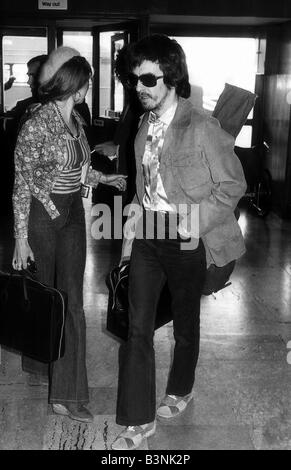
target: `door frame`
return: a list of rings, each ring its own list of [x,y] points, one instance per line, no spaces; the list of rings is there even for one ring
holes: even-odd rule
[[[116,23],[113,22],[105,25],[100,26],[96,26],[92,28],[93,41],[93,67],[95,72],[94,74],[92,94],[93,94],[92,113],[92,122],[102,120],[109,121],[112,119],[102,116],[102,118],[99,114],[100,98],[99,100],[100,78],[100,59],[99,55],[100,47],[100,34],[104,32],[115,31],[123,31],[127,35],[128,39],[126,43],[134,42],[138,40],[140,31],[143,25],[141,20],[130,20],[129,21]]]

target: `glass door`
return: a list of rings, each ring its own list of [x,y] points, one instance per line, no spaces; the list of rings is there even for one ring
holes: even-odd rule
[[[100,27],[93,28],[93,64],[94,68],[93,95],[93,125],[98,127],[98,138],[100,141],[107,140],[112,140],[118,121],[124,106],[124,92],[121,83],[116,79],[114,66],[116,56],[118,52],[125,44],[137,40],[139,23],[134,21],[133,22],[117,23]]]
[[[124,95],[122,86],[115,77],[114,66],[115,59],[119,49],[128,43],[128,34],[124,31],[108,31],[99,33],[99,75],[99,106],[97,112],[99,117],[114,119],[118,119],[122,111],[124,103]]]

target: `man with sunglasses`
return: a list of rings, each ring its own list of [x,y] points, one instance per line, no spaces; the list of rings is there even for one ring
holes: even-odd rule
[[[111,448],[117,450],[135,449],[140,446],[146,438],[154,434],[156,426],[156,418],[166,421],[181,414],[193,397],[193,388],[199,351],[200,303],[207,265],[213,263],[220,267],[240,257],[245,251],[242,235],[234,214],[234,209],[245,191],[246,185],[241,165],[233,150],[235,140],[221,128],[217,120],[194,108],[188,99],[190,90],[185,54],[177,42],[163,35],[152,35],[133,45],[130,51],[131,72],[128,77],[129,84],[134,88],[145,111],[135,141],[136,172],[136,195],[133,202],[140,207],[142,217],[130,219],[125,233],[121,263],[130,256],[129,289],[129,338],[120,348],[119,376],[117,406],[117,423],[126,427],[117,437]],[[172,301],[173,327],[175,346],[165,395],[156,411],[154,332],[156,308],[164,282],[168,283]],[[135,230],[135,236],[132,246],[129,234]]]

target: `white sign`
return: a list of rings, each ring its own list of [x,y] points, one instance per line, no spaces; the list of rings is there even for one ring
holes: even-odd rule
[[[67,0],[38,0],[38,9],[41,10],[67,10]]]

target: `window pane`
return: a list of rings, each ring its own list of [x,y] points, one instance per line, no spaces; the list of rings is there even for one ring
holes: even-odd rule
[[[197,107],[202,107],[211,114],[215,106],[219,96],[223,90],[225,82],[248,90],[254,92],[257,69],[257,60],[258,40],[254,38],[188,37],[174,37],[183,48],[185,52],[188,67],[191,86],[191,100]],[[244,141],[251,145],[251,127],[247,130],[243,130],[244,137]],[[248,118],[252,119],[252,110]]]
[[[12,69],[12,73],[14,77],[16,77],[15,83],[27,83],[27,68],[26,64],[13,64]]]
[[[84,57],[85,57],[91,66],[92,68],[92,60],[93,40],[91,32],[81,32],[63,31],[63,45],[71,47],[76,49]],[[92,83],[90,80],[88,92],[85,99],[90,111],[92,117]]]
[[[235,142],[235,145],[241,147],[251,147],[252,127],[250,126],[244,125],[246,126],[243,126],[241,131],[238,135]]]
[[[4,93],[4,111],[7,111],[14,107],[17,101],[22,100],[31,96],[30,88],[27,83],[27,62],[32,58],[39,55],[47,54],[47,39],[44,37],[20,36],[3,36],[3,68],[4,82],[6,82],[12,74],[16,79],[12,87]]]

